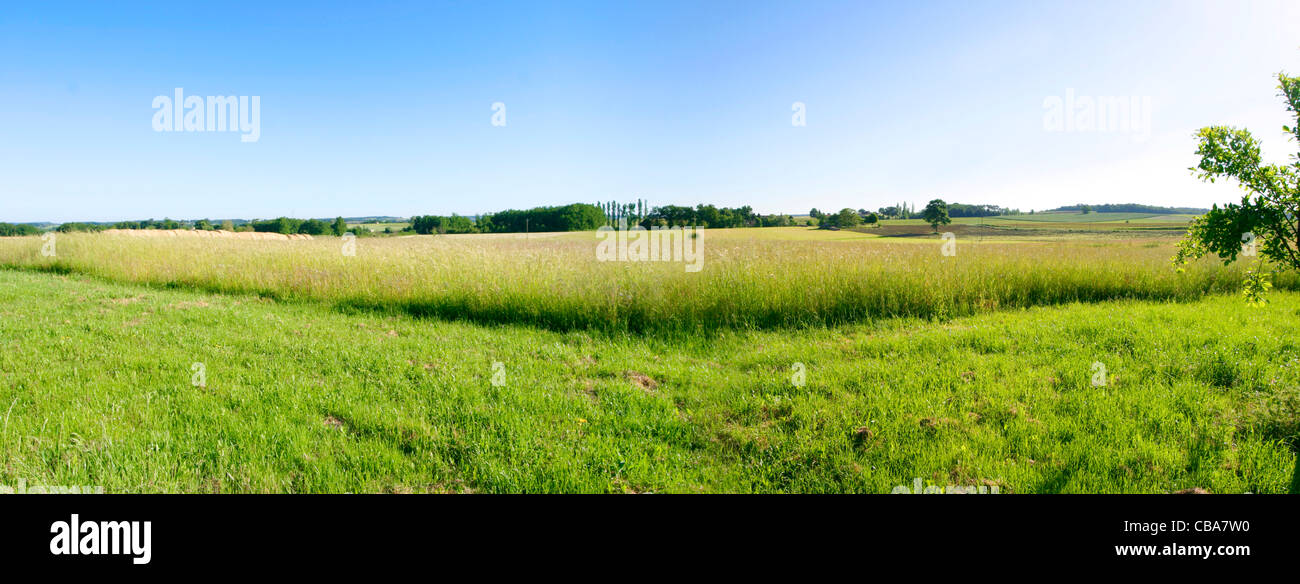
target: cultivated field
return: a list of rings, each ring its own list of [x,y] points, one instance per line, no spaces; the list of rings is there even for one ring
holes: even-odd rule
[[[703,270],[691,274],[678,262],[599,262],[592,233],[391,237],[355,240],[355,256],[343,255],[339,238],[282,241],[58,235],[56,256],[43,257],[41,238],[0,238],[0,397],[3,412],[1,484],[103,485],[107,491],[336,492],[400,491],[571,492],[886,492],[920,478],[925,484],[996,487],[1003,492],[1169,492],[1196,487],[1218,492],[1285,492],[1292,487],[1300,394],[1300,295],[1295,275],[1279,275],[1268,306],[1249,307],[1239,295],[1242,268],[1205,259],[1177,273],[1169,263],[1176,237],[1130,217],[1127,222],[1082,222],[1054,236],[1033,223],[1021,229],[957,222],[956,255],[945,256],[930,229],[901,221],[855,232],[778,228],[705,231]]]
[[[399,232],[412,225],[408,222],[382,223],[374,222],[369,223],[349,223],[348,228],[355,228],[360,227],[375,232],[382,232],[386,229],[390,229],[394,232]]]

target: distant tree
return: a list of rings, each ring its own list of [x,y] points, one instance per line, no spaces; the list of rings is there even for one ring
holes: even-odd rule
[[[861,218],[856,211],[850,208],[845,208],[834,214],[822,214],[818,224],[819,228],[823,229],[840,228],[848,228],[856,226],[860,224]]]
[[[951,223],[946,203],[941,199],[934,199],[929,202],[922,212],[922,219],[931,225],[932,229],[937,233],[939,225],[946,225]]]
[[[301,234],[306,234],[316,236],[323,235],[332,231],[332,225],[324,221],[317,219],[308,219],[299,225],[297,232]]]
[[[9,236],[24,236],[39,235],[44,232],[40,229],[32,225],[20,224],[16,225],[7,223],[0,223],[0,236],[8,237]]]
[[[699,223],[706,227],[718,227],[722,226],[722,216],[717,206],[711,205],[700,204],[696,206],[696,218]]]
[[[72,222],[61,224],[56,230],[63,233],[78,232],[97,232],[102,230],[104,226],[93,223],[87,223]]]
[[[544,228],[551,231],[584,231],[593,230],[603,225],[603,217],[599,210],[589,205],[578,203],[557,207],[551,207],[535,209],[530,212],[539,218],[539,228],[533,231],[540,231]]]
[[[949,216],[954,218],[961,217],[983,217],[1013,214],[1017,214],[1018,210],[1006,209],[997,205],[985,204],[969,204],[949,203],[948,208]]]
[[[876,225],[879,221],[879,217],[876,213],[868,212],[863,218],[863,223],[870,225]]]
[[[341,216],[337,216],[331,227],[333,234],[340,237],[347,232],[347,225],[345,220]]]
[[[221,230],[231,232],[235,230],[234,224],[232,220],[226,219],[228,220],[223,220],[221,226]]]
[[[843,228],[848,228],[856,226],[860,224],[862,219],[858,212],[850,208],[843,208],[836,216],[836,226]]]
[[[1069,205],[1058,207],[1053,211],[1067,212],[1082,211],[1085,206],[1090,213],[1141,213],[1154,215],[1159,214],[1184,214],[1199,215],[1209,212],[1208,208],[1186,207],[1172,207],[1156,206],[1132,203],[1111,204],[1086,204]]]
[[[1090,205],[1084,204],[1080,204],[1079,207],[1080,212],[1085,215],[1091,213],[1092,209]]]
[[[267,221],[256,221],[250,222],[251,230],[259,232],[266,232],[286,234],[296,234],[302,224],[302,220],[284,217],[281,217],[276,219]]]
[[[1173,261],[1179,266],[1212,252],[1226,264],[1234,262],[1242,251],[1256,255],[1255,266],[1247,272],[1244,293],[1252,303],[1263,303],[1265,293],[1273,284],[1267,277],[1263,260],[1270,260],[1283,269],[1300,269],[1300,154],[1293,155],[1296,163],[1283,165],[1262,163],[1259,143],[1248,130],[1222,126],[1212,126],[1198,130],[1199,145],[1196,153],[1202,158],[1194,170],[1202,180],[1212,182],[1221,177],[1235,179],[1245,191],[1240,204],[1216,205],[1208,212],[1193,221]],[[1279,89],[1296,124],[1282,129],[1300,141],[1300,78],[1278,73]]]
[[[614,220],[614,215],[604,212],[604,203],[595,205],[583,203],[578,203],[557,207],[538,207],[527,210],[517,210],[511,209],[494,213],[481,213],[476,220],[454,214],[449,217],[432,215],[412,217],[410,230],[420,234],[439,233],[503,233],[581,231],[593,230]],[[633,210],[633,205],[615,205],[611,203],[609,208],[615,213],[621,206],[624,211]],[[624,218],[633,218],[625,213]]]
[[[762,227],[775,227],[790,226],[795,224],[792,216],[780,214],[782,215],[770,215],[760,216],[758,219],[758,225]]]
[[[425,235],[442,232],[441,227],[442,217],[429,215],[417,216],[411,218],[411,227],[415,233]]]
[[[446,219],[446,232],[455,234],[472,233],[475,231],[473,222],[467,217],[457,215],[453,213],[454,214]]]
[[[213,226],[209,219],[200,219],[194,222],[194,229],[208,231],[213,230]]]

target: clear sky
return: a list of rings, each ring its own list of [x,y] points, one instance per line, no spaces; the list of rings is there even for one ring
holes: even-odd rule
[[[1300,1],[952,2],[608,2],[320,3],[7,3],[0,19],[0,221],[40,221],[474,213],[547,204],[645,198],[653,205],[709,203],[787,213],[945,200],[1040,209],[1081,202],[1208,206],[1240,197],[1234,186],[1200,184],[1192,175],[1195,128],[1214,123],[1250,127],[1277,162],[1298,150],[1280,131],[1288,116],[1275,90],[1277,71],[1300,72]],[[154,132],[152,101],[180,87],[189,95],[260,96],[260,140],[246,143],[230,132]],[[1049,131],[1045,125],[1045,99],[1076,95],[1149,98],[1149,124],[1111,131]],[[805,103],[806,126],[792,125],[793,103]],[[494,102],[505,103],[505,126],[492,125]]]

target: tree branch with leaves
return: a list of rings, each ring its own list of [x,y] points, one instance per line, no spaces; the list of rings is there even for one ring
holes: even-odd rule
[[[1191,169],[1201,180],[1213,183],[1220,179],[1235,179],[1245,192],[1239,204],[1215,205],[1209,212],[1193,221],[1173,260],[1181,272],[1182,265],[1211,253],[1219,257],[1225,265],[1233,262],[1248,248],[1257,255],[1254,265],[1247,273],[1243,292],[1252,303],[1263,303],[1265,292],[1272,286],[1268,261],[1280,269],[1300,269],[1300,154],[1293,154],[1291,164],[1265,164],[1260,157],[1260,142],[1247,130],[1224,126],[1205,127],[1197,132],[1199,164]],[[1294,122],[1282,129],[1300,142],[1300,78],[1280,73],[1278,86]]]

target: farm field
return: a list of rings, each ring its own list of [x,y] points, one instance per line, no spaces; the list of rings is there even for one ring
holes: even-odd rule
[[[354,228],[361,227],[377,233],[382,232],[386,229],[390,229],[396,233],[410,226],[410,222],[404,222],[382,223],[373,222],[369,223],[347,223],[348,228]]]
[[[838,325],[891,317],[946,318],[1014,308],[1111,299],[1186,300],[1238,290],[1245,267],[1204,260],[1176,273],[1170,264],[1174,242],[1171,238],[1131,236],[1060,239],[958,237],[954,256],[942,256],[940,238],[920,230],[906,232],[906,237],[877,237],[869,233],[820,231],[803,228],[706,230],[698,272],[687,271],[683,262],[601,262],[596,259],[592,233],[431,236],[368,239],[357,244],[355,257],[342,255],[338,238],[252,244],[231,240],[166,240],[74,234],[58,237],[58,256],[42,257],[39,238],[8,238],[0,242],[0,266],[59,273],[85,274],[125,282],[225,293],[252,293],[280,300],[324,302],[337,308],[499,324],[526,324],[554,330],[588,330],[694,334],[712,330]],[[1281,289],[1296,288],[1296,274],[1283,272],[1274,283]]]
[[[1139,233],[1044,240],[1016,235],[991,243],[958,236],[956,256],[942,256],[938,237],[774,228],[704,231],[704,270],[689,274],[680,262],[597,262],[592,233],[358,239],[355,257],[340,254],[338,238],[280,241],[59,235],[56,258],[41,257],[39,238],[0,238],[0,408],[1,483],[95,484],[111,492],[886,492],[919,479],[926,484],[995,487],[1001,492],[1288,492],[1294,480],[1300,377],[1300,294],[1293,276],[1280,275],[1267,307],[1249,307],[1239,295],[1241,268],[1203,259],[1179,274],[1170,266],[1173,239]]]
[[[984,217],[962,217],[952,218],[952,224],[948,228],[965,225],[969,226],[976,225],[991,229],[1013,230],[1016,235],[1028,236],[1037,233],[1058,234],[1064,232],[1100,233],[1123,231],[1165,232],[1169,236],[1181,236],[1194,216],[1178,214],[1160,214],[1096,212],[1087,214],[1062,212]],[[881,223],[881,227],[904,225],[930,228],[923,220],[917,219],[886,220]]]
[[[1187,223],[1195,216],[1182,214],[1162,214],[1111,212],[1095,212],[1086,214],[1075,212],[1051,212],[1028,215],[1016,215],[984,218],[989,220],[998,221],[1051,223],[1088,223],[1131,222],[1136,223],[1159,222],[1168,222]]]

